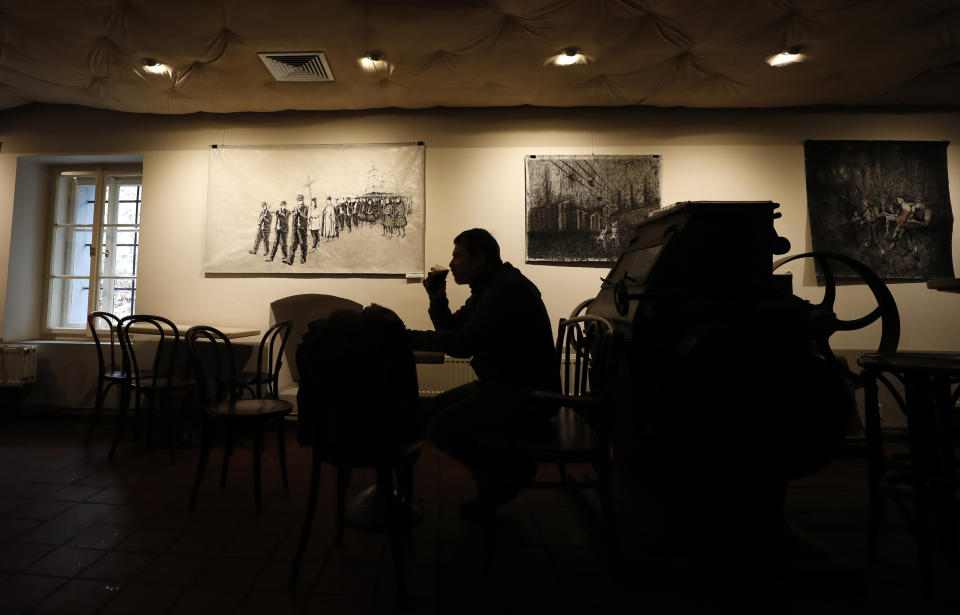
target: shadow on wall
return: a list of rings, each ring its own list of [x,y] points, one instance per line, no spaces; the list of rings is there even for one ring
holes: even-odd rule
[[[37,343],[37,367],[36,382],[29,387],[24,402],[25,407],[92,408],[96,397],[97,365],[93,343],[64,342],[58,343]]]

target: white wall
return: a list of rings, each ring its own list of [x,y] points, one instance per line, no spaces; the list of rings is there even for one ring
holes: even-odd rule
[[[781,204],[777,230],[791,241],[794,253],[809,248],[802,142],[806,139],[888,139],[956,141],[960,135],[960,114],[947,112],[899,113],[828,111],[709,111],[666,109],[529,109],[449,110],[165,116],[149,116],[40,105],[0,113],[0,275],[1,311],[13,293],[22,292],[23,276],[6,276],[15,189],[13,181],[18,158],[27,155],[138,154],[143,156],[144,184],[138,311],[160,313],[180,322],[208,321],[217,325],[267,327],[270,301],[294,293],[319,292],[345,296],[365,304],[375,301],[395,309],[411,328],[429,328],[424,294],[419,284],[394,277],[204,277],[201,271],[202,218],[206,197],[207,161],[209,145],[372,143],[424,141],[426,145],[426,264],[447,263],[454,234],[473,226],[485,226],[500,240],[505,258],[517,265],[541,288],[552,320],[556,321],[582,299],[596,294],[604,269],[524,264],[524,156],[531,154],[662,154],[662,195],[664,204],[688,200],[772,200]],[[901,345],[902,349],[960,349],[959,296],[931,291],[921,282],[891,285],[903,317]],[[838,303],[841,318],[859,316],[873,308],[865,287],[843,286]],[[836,348],[871,348],[879,336],[875,328],[834,336]],[[795,269],[796,294],[814,301],[821,296],[811,272]],[[952,147],[948,152],[949,175],[956,180],[960,169]],[[954,267],[960,267],[957,230],[954,234]],[[454,305],[466,296],[465,288],[451,291]],[[706,275],[729,275],[704,263]],[[952,194],[955,211],[960,198]]]

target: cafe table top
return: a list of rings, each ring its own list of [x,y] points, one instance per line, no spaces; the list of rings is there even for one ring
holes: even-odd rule
[[[960,278],[938,278],[936,279],[931,279],[927,281],[927,288],[938,290],[938,291],[960,293]]]

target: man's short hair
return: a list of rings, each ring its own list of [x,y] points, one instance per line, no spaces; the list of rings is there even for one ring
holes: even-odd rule
[[[470,255],[476,258],[487,257],[487,265],[491,267],[499,266],[502,262],[500,254],[500,247],[496,240],[487,230],[479,228],[473,228],[462,232],[454,238],[454,244],[462,245]]]

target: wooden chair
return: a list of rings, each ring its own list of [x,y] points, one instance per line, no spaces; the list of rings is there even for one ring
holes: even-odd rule
[[[97,391],[93,415],[84,441],[87,445],[99,420],[107,393],[115,385],[120,385],[120,408],[126,408],[129,403],[131,375],[125,348],[121,346],[118,326],[120,318],[110,312],[96,311],[89,314],[87,320],[96,347],[98,366]]]
[[[240,388],[248,392],[256,399],[278,399],[279,395],[278,382],[280,369],[283,363],[283,357],[292,326],[292,321],[285,320],[276,323],[269,328],[262,337],[258,349],[257,369],[253,372],[242,372],[239,377]]]
[[[325,317],[336,310],[348,310],[359,312],[363,309],[362,305],[352,300],[325,294],[311,294],[307,293],[289,296],[273,301],[270,305],[272,313],[277,321],[291,321],[290,335],[292,342],[285,347],[285,353],[286,363],[294,382],[299,382],[299,374],[296,362],[296,355],[297,347],[303,335],[307,332],[309,323],[315,320]]]
[[[391,311],[370,306],[361,314],[348,310],[335,311],[322,321],[315,322],[300,346],[298,361],[303,378],[298,396],[300,442],[313,448],[310,487],[304,522],[289,581],[289,590],[294,590],[311,531],[317,503],[322,462],[331,463],[337,470],[336,544],[342,544],[347,487],[351,468],[374,468],[376,472],[376,492],[390,539],[392,556],[401,605],[406,602],[406,586],[403,562],[405,552],[413,552],[410,530],[412,513],[413,466],[420,453],[416,416],[419,399],[415,363],[403,323]]]
[[[190,510],[195,509],[200,486],[208,463],[217,427],[222,425],[225,429],[224,455],[221,476],[221,488],[226,483],[230,457],[233,452],[235,431],[239,428],[248,428],[253,434],[254,497],[257,515],[262,513],[261,492],[261,452],[264,448],[264,432],[267,422],[275,422],[277,430],[279,462],[284,490],[288,489],[285,449],[285,418],[292,410],[292,403],[275,399],[238,399],[237,371],[231,342],[223,333],[210,326],[194,326],[187,331],[185,339],[198,384],[198,392],[203,412],[200,455],[190,500]]]
[[[194,379],[178,373],[177,363],[180,334],[173,322],[166,318],[154,315],[132,315],[120,319],[118,326],[121,346],[126,349],[132,376],[129,384],[135,400],[135,412],[138,422],[145,423],[148,437],[152,431],[148,422],[143,422],[143,414],[162,413],[166,424],[170,459],[174,463],[178,428],[183,425],[185,404],[196,383]],[[155,351],[149,361],[133,343],[131,336],[138,333],[149,335],[156,345]],[[122,436],[128,412],[126,407],[122,407],[115,436],[107,459],[111,461]],[[145,399],[147,408],[142,407]]]
[[[605,318],[582,313],[591,301],[585,301],[576,307],[569,318],[560,319],[555,349],[557,366],[562,375],[562,392],[532,391],[524,396],[517,411],[541,413],[557,409],[547,428],[531,435],[481,434],[478,442],[487,455],[520,454],[539,464],[554,464],[558,467],[559,480],[531,480],[525,487],[574,489],[593,488],[598,494],[610,547],[615,550],[616,516],[612,506],[610,425],[612,381],[609,363],[619,344],[619,335]],[[593,477],[573,479],[567,471],[570,464],[592,465]],[[491,509],[487,514],[488,541],[493,542],[493,514]]]

